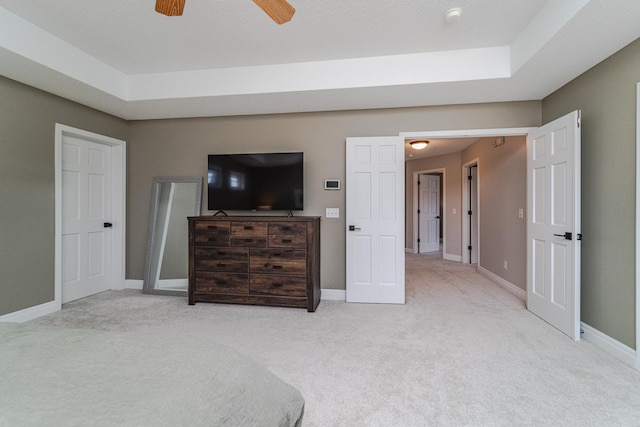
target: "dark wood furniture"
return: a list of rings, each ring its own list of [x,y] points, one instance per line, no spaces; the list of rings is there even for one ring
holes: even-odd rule
[[[239,217],[199,216],[189,218],[189,274],[188,301],[190,305],[200,302],[214,302],[265,305],[307,308],[309,312],[315,311],[320,301],[320,217],[280,217],[246,216]]]

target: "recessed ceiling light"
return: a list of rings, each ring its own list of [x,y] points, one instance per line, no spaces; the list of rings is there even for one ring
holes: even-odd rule
[[[455,22],[460,19],[462,12],[462,8],[458,7],[456,7],[449,9],[445,14],[446,22],[451,23]]]

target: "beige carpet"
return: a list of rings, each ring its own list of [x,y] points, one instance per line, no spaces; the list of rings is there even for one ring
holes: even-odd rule
[[[203,351],[208,345],[225,344],[267,366],[272,372],[299,389],[306,400],[304,426],[568,426],[601,426],[640,425],[640,374],[587,342],[575,343],[527,311],[520,300],[475,272],[472,267],[425,256],[407,255],[407,305],[373,305],[323,301],[315,314],[303,310],[199,303],[188,307],[186,298],[144,295],[137,291],[111,291],[69,304],[60,312],[28,323],[29,327],[51,329],[71,336],[102,335],[114,345],[126,344],[126,355],[153,347],[156,352],[150,363],[159,370],[182,369],[184,351]],[[69,339],[68,346],[76,345],[91,358],[91,349],[83,348],[81,339]],[[104,367],[103,384],[109,384],[109,366]],[[131,406],[153,405],[141,398]],[[69,401],[68,405],[83,405],[81,401]],[[158,347],[166,356],[158,358]]]

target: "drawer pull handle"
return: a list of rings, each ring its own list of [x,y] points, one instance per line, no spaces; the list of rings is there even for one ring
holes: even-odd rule
[[[286,226],[282,227],[282,230],[285,231],[290,231],[291,229],[291,227],[289,226]]]
[[[244,242],[250,243],[254,241],[254,239],[244,239]]]
[[[245,229],[243,230],[253,230],[254,228],[253,226],[249,226],[245,225],[243,228]]]
[[[218,285],[227,285],[227,281],[225,280],[220,280],[216,283],[218,283]]]
[[[206,227],[208,228],[206,229],[211,230],[217,230],[218,227],[214,225],[211,225]]]
[[[292,240],[290,239],[282,239],[282,243],[292,243]]]
[[[217,240],[216,237],[210,237],[209,236],[208,241],[213,242]]]
[[[227,267],[227,264],[225,263],[219,263],[218,262],[217,267]]]
[[[282,270],[283,268],[283,266],[279,265],[274,265],[272,268],[275,270]]]
[[[273,282],[272,287],[276,288],[280,288],[284,286],[283,285],[282,283],[274,283]]]
[[[217,255],[223,256],[227,255],[227,252],[223,251],[220,251],[216,253],[219,254]]]
[[[275,257],[280,257],[283,255],[279,252],[274,252],[276,253],[272,253],[272,256]]]

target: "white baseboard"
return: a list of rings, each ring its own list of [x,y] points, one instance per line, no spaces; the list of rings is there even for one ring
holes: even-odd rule
[[[622,343],[614,339],[581,321],[581,327],[582,331],[581,338],[585,339],[599,348],[613,356],[624,363],[636,369],[636,351]]]
[[[345,301],[346,299],[346,290],[330,289],[321,289],[321,298],[322,300],[326,300]]]
[[[61,310],[61,306],[56,302],[52,301],[43,304],[21,310],[1,316],[0,317],[0,322],[20,323],[32,320]]]
[[[138,289],[142,290],[143,288],[143,280],[127,279],[126,278],[124,285],[124,289]]]
[[[412,248],[405,248],[405,253],[409,253],[413,254],[414,253],[414,249]]]
[[[499,276],[484,268],[478,265],[478,273],[479,273],[500,286],[520,299],[525,302],[526,302],[527,295],[526,291],[513,284]]]
[[[456,255],[445,253],[443,255],[443,259],[445,260],[457,262],[462,262],[462,258],[460,255]]]

